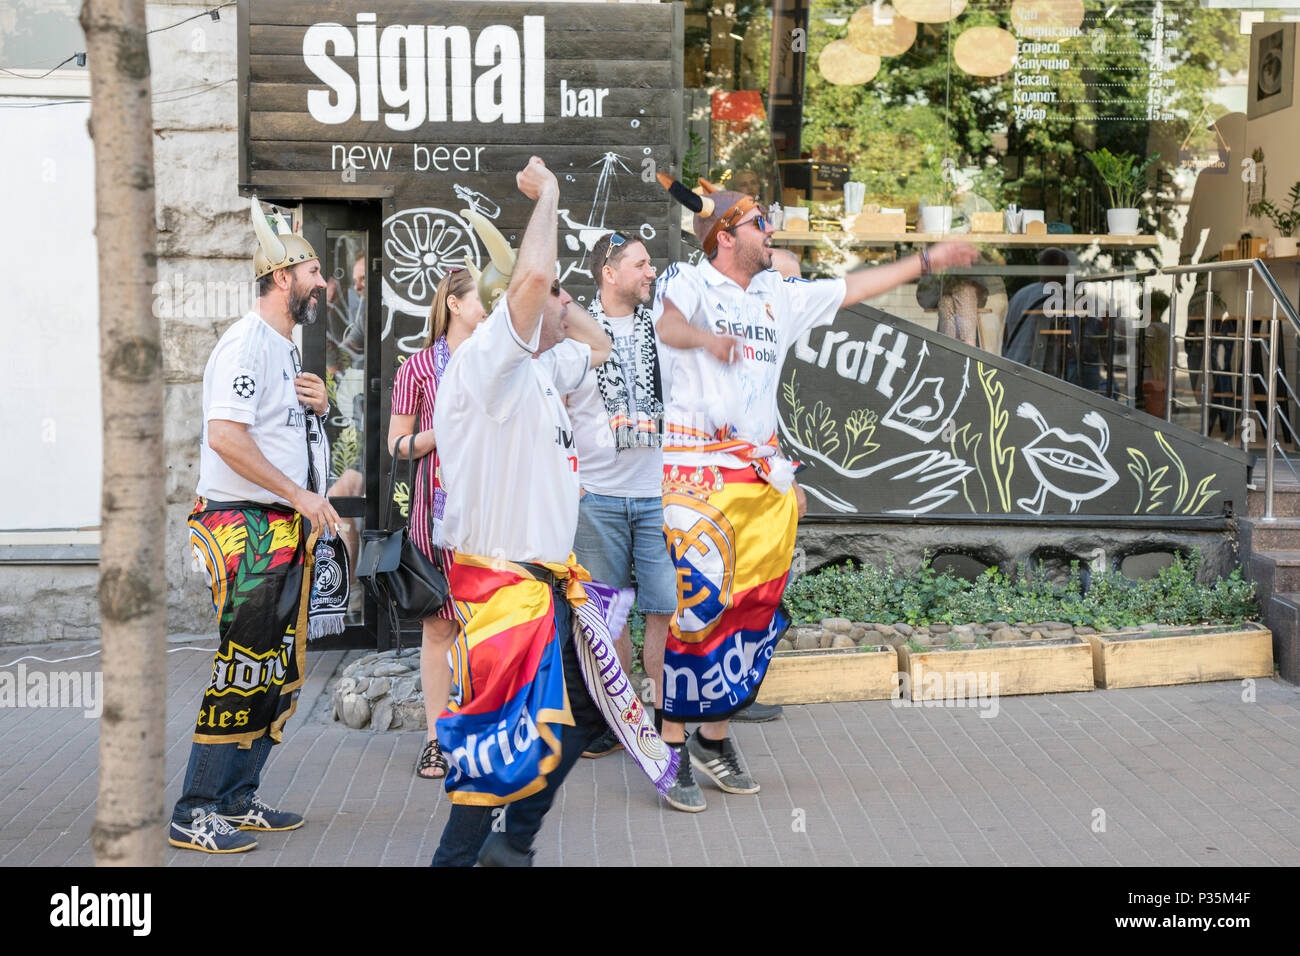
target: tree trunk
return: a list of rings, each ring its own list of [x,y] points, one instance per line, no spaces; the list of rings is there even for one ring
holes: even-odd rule
[[[150,76],[144,0],[85,0],[81,14],[91,77],[91,135],[94,143],[103,447],[99,599],[103,648],[104,704],[100,730],[98,802],[92,840],[97,865],[162,865],[164,844],[165,658],[166,618],[164,563],[165,486],[162,447],[163,402],[160,327],[152,306],[152,291],[157,277]]]

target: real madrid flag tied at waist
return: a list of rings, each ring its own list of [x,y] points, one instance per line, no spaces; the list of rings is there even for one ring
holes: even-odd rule
[[[776,644],[789,623],[779,609],[792,559],[797,523],[797,508],[794,490],[779,491],[752,467],[733,469],[710,466],[665,465],[663,484],[664,528],[671,558],[677,570],[678,599],[667,642],[664,669],[664,715],[672,719],[721,720],[750,702],[757,694]]]
[[[472,805],[501,805],[525,798],[546,786],[546,777],[561,760],[559,726],[573,724],[565,682],[550,581],[532,575],[524,565],[456,553],[445,569],[461,630],[453,649],[451,702],[437,721],[437,736],[451,766],[445,783],[451,802]],[[630,596],[594,582],[571,558],[569,564],[535,565],[566,583],[565,596],[572,609],[574,647],[592,700],[658,789],[664,793],[675,777],[678,758],[658,737],[612,649],[611,630],[621,631],[630,603]]]

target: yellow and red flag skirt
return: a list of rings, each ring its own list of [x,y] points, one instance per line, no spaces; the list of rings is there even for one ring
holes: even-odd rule
[[[779,609],[793,555],[797,523],[796,497],[792,489],[779,493],[759,472],[767,472],[757,461],[750,467],[734,469],[711,466],[665,465],[663,484],[664,529],[670,555],[677,572],[677,608],[670,626],[664,662],[664,717],[674,720],[721,720],[750,703],[758,692],[776,644],[789,623]]]
[[[456,614],[463,627],[452,650],[452,684],[449,705],[436,722],[437,737],[450,765],[445,785],[452,803],[495,806],[517,801],[542,789],[561,758],[561,726],[574,724],[561,656],[563,643],[556,629],[552,579],[565,582],[564,598],[572,609],[574,651],[591,701],[658,789],[665,792],[675,779],[678,756],[661,742],[615,656],[610,630],[620,631],[632,598],[591,580],[589,574],[574,562],[525,565],[454,552],[445,568]]]

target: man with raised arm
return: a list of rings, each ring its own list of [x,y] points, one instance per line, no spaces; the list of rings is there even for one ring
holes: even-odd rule
[[[442,451],[440,466],[446,497],[443,531],[446,546],[455,552],[445,571],[463,630],[452,652],[453,678],[449,708],[437,722],[438,739],[451,764],[446,785],[453,807],[433,860],[434,866],[531,865],[533,841],[561,783],[586,745],[604,729],[605,719],[587,692],[575,652],[571,614],[586,598],[580,582],[586,574],[570,560],[578,514],[579,480],[571,424],[561,397],[610,354],[607,337],[590,335],[592,345],[565,340],[568,322],[589,330],[595,325],[556,282],[558,182],[542,161],[534,156],[517,176],[517,186],[535,205],[513,265],[504,263],[510,282],[489,316],[454,353],[442,376],[434,424],[435,433],[456,436]]]
[[[663,344],[664,377],[667,382],[663,493],[665,536],[677,571],[678,595],[664,659],[662,734],[682,755],[677,781],[666,797],[673,807],[693,812],[706,807],[691,770],[698,770],[725,792],[744,794],[759,792],[727,733],[729,718],[755,700],[777,640],[788,623],[779,607],[791,563],[797,523],[793,465],[778,453],[777,380],[788,349],[808,330],[831,323],[838,311],[926,274],[976,261],[977,249],[966,243],[940,243],[895,263],[857,271],[841,279],[784,278],[773,269],[772,226],[753,197],[706,185],[702,196],[661,175],[671,194],[695,213],[694,229],[707,258],[698,265],[673,264],[660,277],[655,294],[656,330]],[[701,723],[688,739],[685,722]]]

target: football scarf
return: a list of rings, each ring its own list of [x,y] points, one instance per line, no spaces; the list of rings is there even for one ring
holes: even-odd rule
[[[575,646],[580,667],[591,698],[628,753],[636,760],[660,794],[667,794],[675,782],[680,756],[660,738],[618,660],[611,635],[621,633],[634,598],[633,589],[615,589],[594,581],[583,584],[588,600],[574,608]]]
[[[789,623],[779,609],[793,555],[797,521],[796,497],[792,490],[779,491],[753,469],[665,465],[663,485],[664,530],[678,579],[677,608],[670,625],[664,664],[664,717],[675,720],[721,720],[748,704],[757,694],[776,645]]]
[[[608,360],[596,368],[597,385],[609,419],[617,451],[638,447],[660,448],[662,444],[663,413],[662,390],[655,333],[650,309],[637,305],[634,314],[634,334],[636,341],[636,368],[627,369],[618,348],[612,349]],[[613,341],[613,330],[597,294],[587,309]],[[634,381],[635,409],[629,405],[628,378]]]
[[[438,740],[451,765],[445,785],[452,803],[493,807],[522,799],[546,787],[546,777],[561,760],[559,726],[574,724],[565,685],[550,582],[534,578],[524,566],[455,552],[446,569],[455,609],[462,628],[451,653],[453,676],[449,705],[436,722]],[[566,596],[574,611],[574,641],[592,699],[658,788],[676,776],[676,754],[659,739],[614,656],[609,632],[610,618],[621,629],[627,607],[613,590],[590,584],[589,575],[577,565],[542,565],[558,577],[567,579]]]
[[[317,534],[304,542],[300,515],[290,510],[278,510],[251,502],[209,502],[200,497],[188,522],[195,564],[206,571],[219,624],[220,645],[213,661],[212,679],[204,693],[193,739],[198,743],[238,743],[245,746],[267,733],[279,744],[284,724],[295,710],[297,694],[305,675],[305,641],[295,637],[308,631],[309,596]]]

